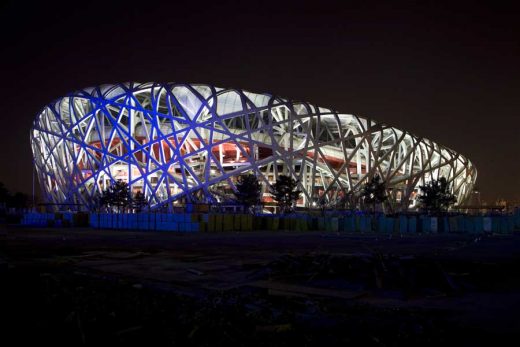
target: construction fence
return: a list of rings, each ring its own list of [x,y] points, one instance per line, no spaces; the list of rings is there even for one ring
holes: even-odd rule
[[[209,232],[214,233],[236,231],[301,231],[354,232],[409,233],[447,233],[451,232],[468,233],[488,233],[509,234],[515,231],[520,231],[520,210],[516,210],[513,214],[480,216],[470,215],[457,215],[437,217],[424,215],[401,215],[387,216],[383,214],[374,215],[363,213],[353,213],[348,215],[334,216],[321,216],[306,214],[295,214],[282,216],[276,215],[256,215],[236,213],[92,213],[75,213],[71,212],[57,213],[26,213],[22,219],[21,225],[47,227],[91,227],[101,229],[117,229],[155,231],[194,232]]]

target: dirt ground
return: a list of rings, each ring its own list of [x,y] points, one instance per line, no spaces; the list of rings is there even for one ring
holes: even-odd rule
[[[236,345],[252,346],[261,345],[361,345],[384,346],[423,345],[432,346],[444,343],[478,346],[520,338],[520,235],[405,235],[274,232],[191,234],[81,229],[35,229],[3,226],[1,230],[0,265],[6,279],[6,301],[9,324],[8,332],[19,343],[50,343],[61,345],[94,345],[109,343],[130,345],[146,343],[195,346]]]

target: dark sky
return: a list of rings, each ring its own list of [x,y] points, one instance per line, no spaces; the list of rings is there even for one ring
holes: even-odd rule
[[[487,2],[462,2],[442,4],[438,1],[399,2],[389,1],[379,4],[367,1],[309,2],[278,3],[213,1],[209,6],[197,0],[182,4],[172,0],[169,5],[142,0],[135,6],[129,1],[111,3],[83,1],[32,4],[21,0],[1,5],[0,23],[2,36],[1,67],[2,124],[0,180],[12,190],[31,191],[31,156],[29,142],[29,130],[34,117],[45,104],[74,90],[93,85],[128,81],[187,82],[246,89],[255,92],[266,92],[376,119],[444,144],[470,158],[478,168],[477,184],[486,200],[493,201],[499,197],[520,200],[520,34],[520,11],[513,7]]]

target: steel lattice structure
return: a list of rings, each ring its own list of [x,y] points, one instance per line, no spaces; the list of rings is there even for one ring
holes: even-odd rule
[[[143,191],[153,207],[169,206],[181,202],[220,202],[232,197],[237,175],[248,172],[254,173],[264,185],[263,201],[271,201],[268,188],[280,174],[290,175],[298,180],[302,195],[298,206],[313,206],[318,200],[333,205],[355,195],[366,181],[377,174],[386,182],[390,205],[396,210],[414,209],[419,185],[440,177],[447,177],[459,202],[463,202],[471,191],[476,179],[476,169],[467,158],[446,147],[387,125],[353,115],[340,113],[304,102],[296,102],[270,95],[204,85],[172,83],[124,83],[84,89],[70,94],[47,105],[36,118],[30,136],[37,174],[47,201],[55,203],[79,203],[92,208],[97,195],[110,184],[120,179],[129,183],[132,192]]]

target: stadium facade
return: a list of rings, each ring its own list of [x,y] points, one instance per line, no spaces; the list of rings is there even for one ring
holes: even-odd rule
[[[468,159],[456,152],[434,142],[370,119],[340,113],[305,102],[297,102],[270,95],[198,84],[161,83],[124,83],[83,89],[72,93],[49,104],[39,113],[31,129],[30,138],[37,175],[47,202],[57,204],[78,204],[93,209],[99,193],[116,181],[123,180],[129,184],[132,193],[143,192],[153,208],[168,208],[188,202],[218,203],[232,200],[237,176],[244,173],[254,173],[263,185],[262,201],[268,206],[273,201],[268,189],[280,174],[294,176],[302,193],[298,206],[308,207],[317,205],[338,206],[350,202],[353,207],[362,185],[377,174],[386,182],[389,203],[394,211],[416,209],[419,186],[433,179],[447,178],[459,204],[469,196],[476,179],[476,169]]]

